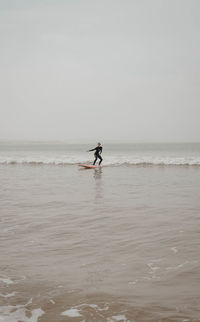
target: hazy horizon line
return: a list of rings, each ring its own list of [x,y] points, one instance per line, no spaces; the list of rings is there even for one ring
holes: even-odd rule
[[[34,144],[38,143],[43,144],[88,144],[94,144],[98,143],[94,140],[95,141],[91,141],[85,140],[86,141],[80,140],[71,141],[63,140],[35,140],[31,139],[27,140],[17,139],[13,140],[9,139],[0,139],[0,144],[3,143],[19,143]],[[102,145],[105,144],[200,144],[200,141],[131,141],[125,140],[121,141],[115,140],[104,140],[106,141],[101,140]]]

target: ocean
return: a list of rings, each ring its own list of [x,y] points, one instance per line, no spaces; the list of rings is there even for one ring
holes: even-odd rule
[[[94,169],[79,168],[78,163],[93,163],[93,152],[86,153],[96,145],[35,142],[0,142],[0,322],[25,322],[104,321],[108,322],[123,321],[181,322],[200,321],[200,293],[199,289],[200,275],[200,150],[200,143],[174,144],[103,144],[103,160],[102,167]]]

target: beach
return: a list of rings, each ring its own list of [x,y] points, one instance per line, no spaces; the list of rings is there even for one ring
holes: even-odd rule
[[[199,307],[200,251],[199,238],[200,144],[108,144],[103,147],[103,161],[101,169],[83,169],[78,166],[79,162],[93,163],[93,154],[84,152],[93,145],[50,143],[31,143],[1,142],[0,169],[0,203],[1,237],[0,250],[1,255],[0,268],[0,321],[7,322],[25,321],[29,322],[92,321],[200,321],[200,311]]]

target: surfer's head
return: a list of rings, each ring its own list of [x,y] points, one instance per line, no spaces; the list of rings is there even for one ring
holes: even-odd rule
[[[99,142],[96,144],[99,146],[101,146],[101,143]]]

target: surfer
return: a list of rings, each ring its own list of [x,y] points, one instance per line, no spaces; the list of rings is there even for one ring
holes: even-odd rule
[[[94,160],[93,164],[94,166],[98,158],[100,160],[99,163],[100,166],[101,164],[101,163],[103,160],[100,154],[102,153],[102,148],[101,143],[98,143],[96,148],[89,150],[86,152],[95,151],[94,156],[95,156],[95,160]]]

